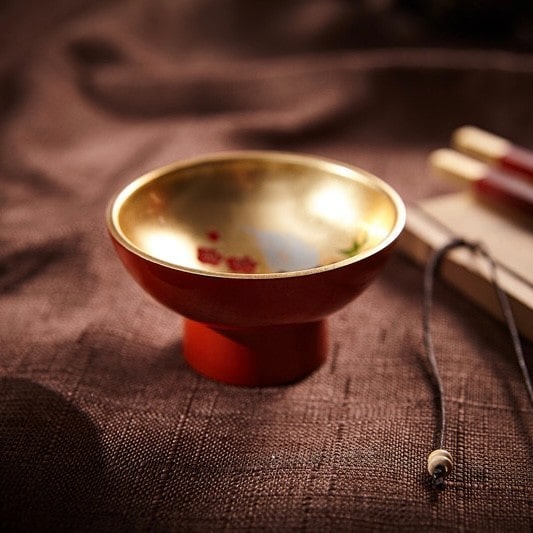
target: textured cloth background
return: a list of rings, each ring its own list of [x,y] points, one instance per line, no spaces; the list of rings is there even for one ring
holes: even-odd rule
[[[402,257],[394,256],[379,279],[358,299],[330,319],[330,360],[303,382],[286,387],[249,389],[220,385],[198,376],[187,367],[180,354],[181,318],[150,300],[122,269],[105,233],[104,211],[111,194],[144,171],[178,159],[220,150],[255,148],[300,151],[342,160],[374,172],[394,186],[408,203],[446,190],[430,178],[425,168],[428,150],[447,144],[452,128],[472,122],[533,148],[533,56],[495,41],[487,49],[472,41],[451,44],[414,17],[384,16],[383,7],[393,2],[297,1],[283,3],[231,1],[55,1],[45,2],[5,2],[0,9],[0,521],[1,530],[50,531],[308,530],[531,531],[533,524],[533,416],[504,328],[440,284],[434,314],[435,347],[445,383],[449,427],[446,445],[457,463],[445,492],[435,496],[427,486],[426,457],[435,444],[434,397],[421,344],[422,271]],[[530,364],[533,348],[525,345]]]

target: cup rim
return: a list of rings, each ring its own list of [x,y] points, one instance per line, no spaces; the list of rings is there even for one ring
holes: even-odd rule
[[[108,231],[117,242],[133,254],[151,263],[177,271],[212,278],[241,279],[274,279],[306,276],[339,269],[359,262],[378,253],[393,243],[400,235],[406,225],[406,207],[399,194],[387,183],[373,174],[352,165],[332,159],[300,153],[262,150],[242,150],[238,151],[223,151],[177,161],[154,169],[143,174],[127,184],[112,197],[106,208],[106,223]],[[377,186],[392,202],[396,211],[396,220],[387,237],[371,248],[348,258],[328,264],[306,269],[281,272],[253,273],[223,272],[210,271],[183,266],[160,259],[147,253],[131,242],[121,230],[118,221],[120,210],[128,198],[136,191],[148,183],[175,171],[207,163],[227,162],[238,159],[263,160],[292,163],[310,164],[349,179],[356,179]]]

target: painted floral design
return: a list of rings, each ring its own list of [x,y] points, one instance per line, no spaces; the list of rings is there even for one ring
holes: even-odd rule
[[[229,270],[232,272],[249,274],[255,272],[257,268],[257,263],[254,259],[247,255],[239,256],[235,255],[225,256],[215,247],[211,246],[199,246],[197,249],[197,259],[202,263],[216,266],[224,262]],[[222,238],[217,229],[210,229],[206,234],[207,239],[212,242],[217,242]]]

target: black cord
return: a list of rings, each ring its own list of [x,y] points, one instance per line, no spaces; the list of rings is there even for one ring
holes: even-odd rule
[[[446,425],[446,415],[443,384],[436,360],[430,328],[434,281],[443,259],[451,250],[463,247],[483,257],[490,264],[490,280],[495,289],[501,310],[511,337],[513,347],[526,387],[531,405],[533,406],[533,389],[521,344],[518,331],[506,293],[502,290],[498,279],[496,262],[484,247],[479,243],[467,241],[461,238],[455,238],[437,250],[430,258],[427,264],[424,277],[423,326],[423,337],[426,354],[431,369],[436,391],[436,399],[439,416],[439,422],[438,437],[439,449],[431,453],[428,462],[428,467],[433,480],[433,486],[439,489],[444,489],[444,478],[451,470],[452,464],[451,455],[444,448]]]
[[[441,263],[446,254],[451,250],[457,247],[465,245],[465,241],[461,239],[454,239],[436,251],[430,258],[427,264],[424,277],[423,336],[424,344],[427,358],[429,362],[436,389],[436,397],[437,407],[440,419],[440,427],[438,433],[438,447],[443,449],[446,427],[446,413],[444,399],[444,390],[442,381],[435,356],[430,326],[433,296],[433,290],[434,280]]]
[[[521,371],[525,386],[529,397],[530,403],[533,407],[533,388],[524,355],[517,327],[510,305],[509,300],[506,294],[502,289],[498,279],[497,268],[496,262],[488,252],[481,244],[476,244],[475,250],[488,261],[491,269],[491,281],[496,291],[502,313],[504,317],[511,339],[518,364]]]

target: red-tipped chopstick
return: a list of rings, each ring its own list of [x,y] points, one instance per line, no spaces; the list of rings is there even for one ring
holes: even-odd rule
[[[470,183],[471,187],[479,194],[493,199],[498,203],[502,203],[533,216],[533,184],[490,166],[482,162],[450,149],[441,149],[433,152],[430,156],[430,165],[436,173],[442,176]]]
[[[452,136],[452,145],[458,150],[464,153],[487,162],[489,164],[516,172],[533,181],[533,151],[527,149],[512,143],[508,140],[478,128],[470,126],[465,126],[456,130]]]

